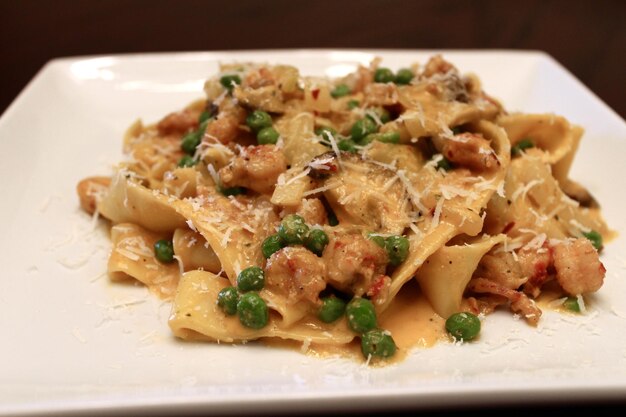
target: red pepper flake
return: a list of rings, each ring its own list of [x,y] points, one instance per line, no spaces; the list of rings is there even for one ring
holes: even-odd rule
[[[373,298],[376,298],[380,293],[383,288],[384,288],[386,279],[387,277],[384,275],[379,275],[375,280],[374,282],[368,290],[367,295]]]
[[[311,93],[314,100],[317,100],[320,92],[320,89],[314,89],[310,91],[312,92]]]
[[[295,260],[291,259],[288,259],[287,262],[287,266],[290,271],[292,274],[296,272],[297,268],[297,264]]]

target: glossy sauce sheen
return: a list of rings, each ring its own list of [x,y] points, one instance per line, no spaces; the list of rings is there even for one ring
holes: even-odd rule
[[[388,308],[378,319],[378,324],[380,328],[390,331],[398,349],[393,358],[388,359],[385,363],[400,361],[405,358],[412,348],[420,348],[431,347],[439,341],[448,340],[445,331],[445,320],[436,314],[420,290],[416,282],[412,281],[406,284]],[[356,336],[352,343],[345,345],[324,345],[311,343],[308,348],[297,342],[273,339],[264,339],[263,343],[269,346],[290,348],[305,351],[306,354],[317,357],[339,356],[354,359],[360,361],[366,361],[361,352],[360,339]]]

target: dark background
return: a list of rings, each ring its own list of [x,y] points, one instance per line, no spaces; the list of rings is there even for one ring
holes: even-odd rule
[[[506,48],[543,50],[555,57],[622,117],[626,117],[626,0],[569,1],[558,0],[488,1],[450,0],[402,1],[363,0],[335,1],[324,0],[208,1],[191,0],[174,2],[161,0],[142,1],[102,0],[80,1],[58,0],[0,0],[0,114],[5,109],[26,84],[47,61],[55,57],[66,56],[152,51],[184,51],[275,48],[335,47],[348,48]]]
[[[391,1],[369,0],[330,1],[326,0],[206,1],[193,0],[173,2],[161,0],[141,1],[103,0],[80,1],[58,0],[0,0],[0,114],[44,64],[54,57],[133,52],[194,51],[270,48],[417,48],[432,49],[473,48],[532,49],[545,51],[557,59],[621,116],[626,117],[626,0],[569,1],[555,0],[521,0],[517,1],[461,0]],[[568,405],[567,412],[579,411],[586,415],[613,415],[624,403],[576,403],[574,397],[568,404],[534,405],[531,409],[517,403],[515,407],[421,412],[421,415],[456,415],[474,411],[484,416],[522,416],[563,412],[563,406]]]

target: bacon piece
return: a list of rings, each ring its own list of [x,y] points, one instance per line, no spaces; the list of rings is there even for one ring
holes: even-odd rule
[[[541,292],[541,287],[552,279],[554,270],[553,265],[553,248],[546,243],[543,246],[544,251],[540,252],[534,249],[530,250],[521,250],[518,254],[518,260],[523,276],[527,277],[528,279],[524,286],[524,292],[535,298],[539,296]]]
[[[537,324],[542,313],[541,311],[524,293],[507,288],[502,285],[484,278],[473,278],[468,285],[468,290],[477,293],[484,293],[496,295],[506,298],[510,303],[510,307],[512,311],[519,314],[524,317],[529,324],[533,325]]]

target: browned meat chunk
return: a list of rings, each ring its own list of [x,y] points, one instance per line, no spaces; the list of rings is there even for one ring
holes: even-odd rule
[[[98,200],[107,190],[110,184],[111,180],[109,177],[89,177],[79,182],[77,186],[77,192],[79,196],[81,208],[89,214],[94,214]]]
[[[175,134],[183,134],[198,128],[198,114],[189,110],[182,110],[182,111],[171,113],[158,122],[157,127],[158,130],[161,135]]]
[[[236,187],[236,186],[248,188],[262,194],[271,194],[279,175],[287,169],[287,162],[281,150],[273,145],[260,145],[243,148],[240,154],[232,160],[230,164],[220,170],[219,174],[222,184],[226,187]]]
[[[377,277],[384,274],[388,259],[387,253],[379,246],[359,233],[347,234],[333,233],[330,237],[330,241],[323,253],[322,259],[327,266],[327,281],[337,288],[351,293],[358,296],[365,294],[370,288]]]
[[[482,258],[475,273],[476,276],[485,278],[497,283],[509,289],[516,290],[527,281],[521,269],[519,264],[510,252],[500,252],[498,253],[488,253]]]
[[[556,271],[556,279],[563,289],[570,295],[578,295],[597,291],[602,286],[606,270],[602,263],[600,262],[598,253],[589,240],[585,238],[580,238],[571,242],[567,242],[560,244],[554,246],[554,267]]]
[[[518,260],[522,273],[528,280],[524,286],[524,292],[535,298],[541,293],[541,288],[544,284],[552,279],[554,270],[553,265],[553,249],[547,245],[543,245],[543,251],[539,252],[535,249],[531,250],[521,250],[518,254]]]
[[[540,319],[541,311],[524,293],[507,288],[502,285],[484,278],[473,278],[468,285],[468,290],[477,293],[484,293],[491,294],[503,297],[510,302],[510,307],[512,311],[519,314],[524,317],[529,324],[536,325]]]
[[[471,133],[464,133],[445,139],[441,139],[435,142],[435,145],[449,161],[459,165],[479,172],[495,170],[500,164],[493,149],[490,146],[489,141],[479,135]]]
[[[325,288],[326,284],[324,280],[325,270],[325,266],[321,259],[311,252],[303,247],[286,247],[276,252],[268,259],[266,269],[266,281],[268,288],[273,288],[286,295],[289,302],[293,304],[303,300],[307,300],[313,304],[319,304],[319,293]]]

